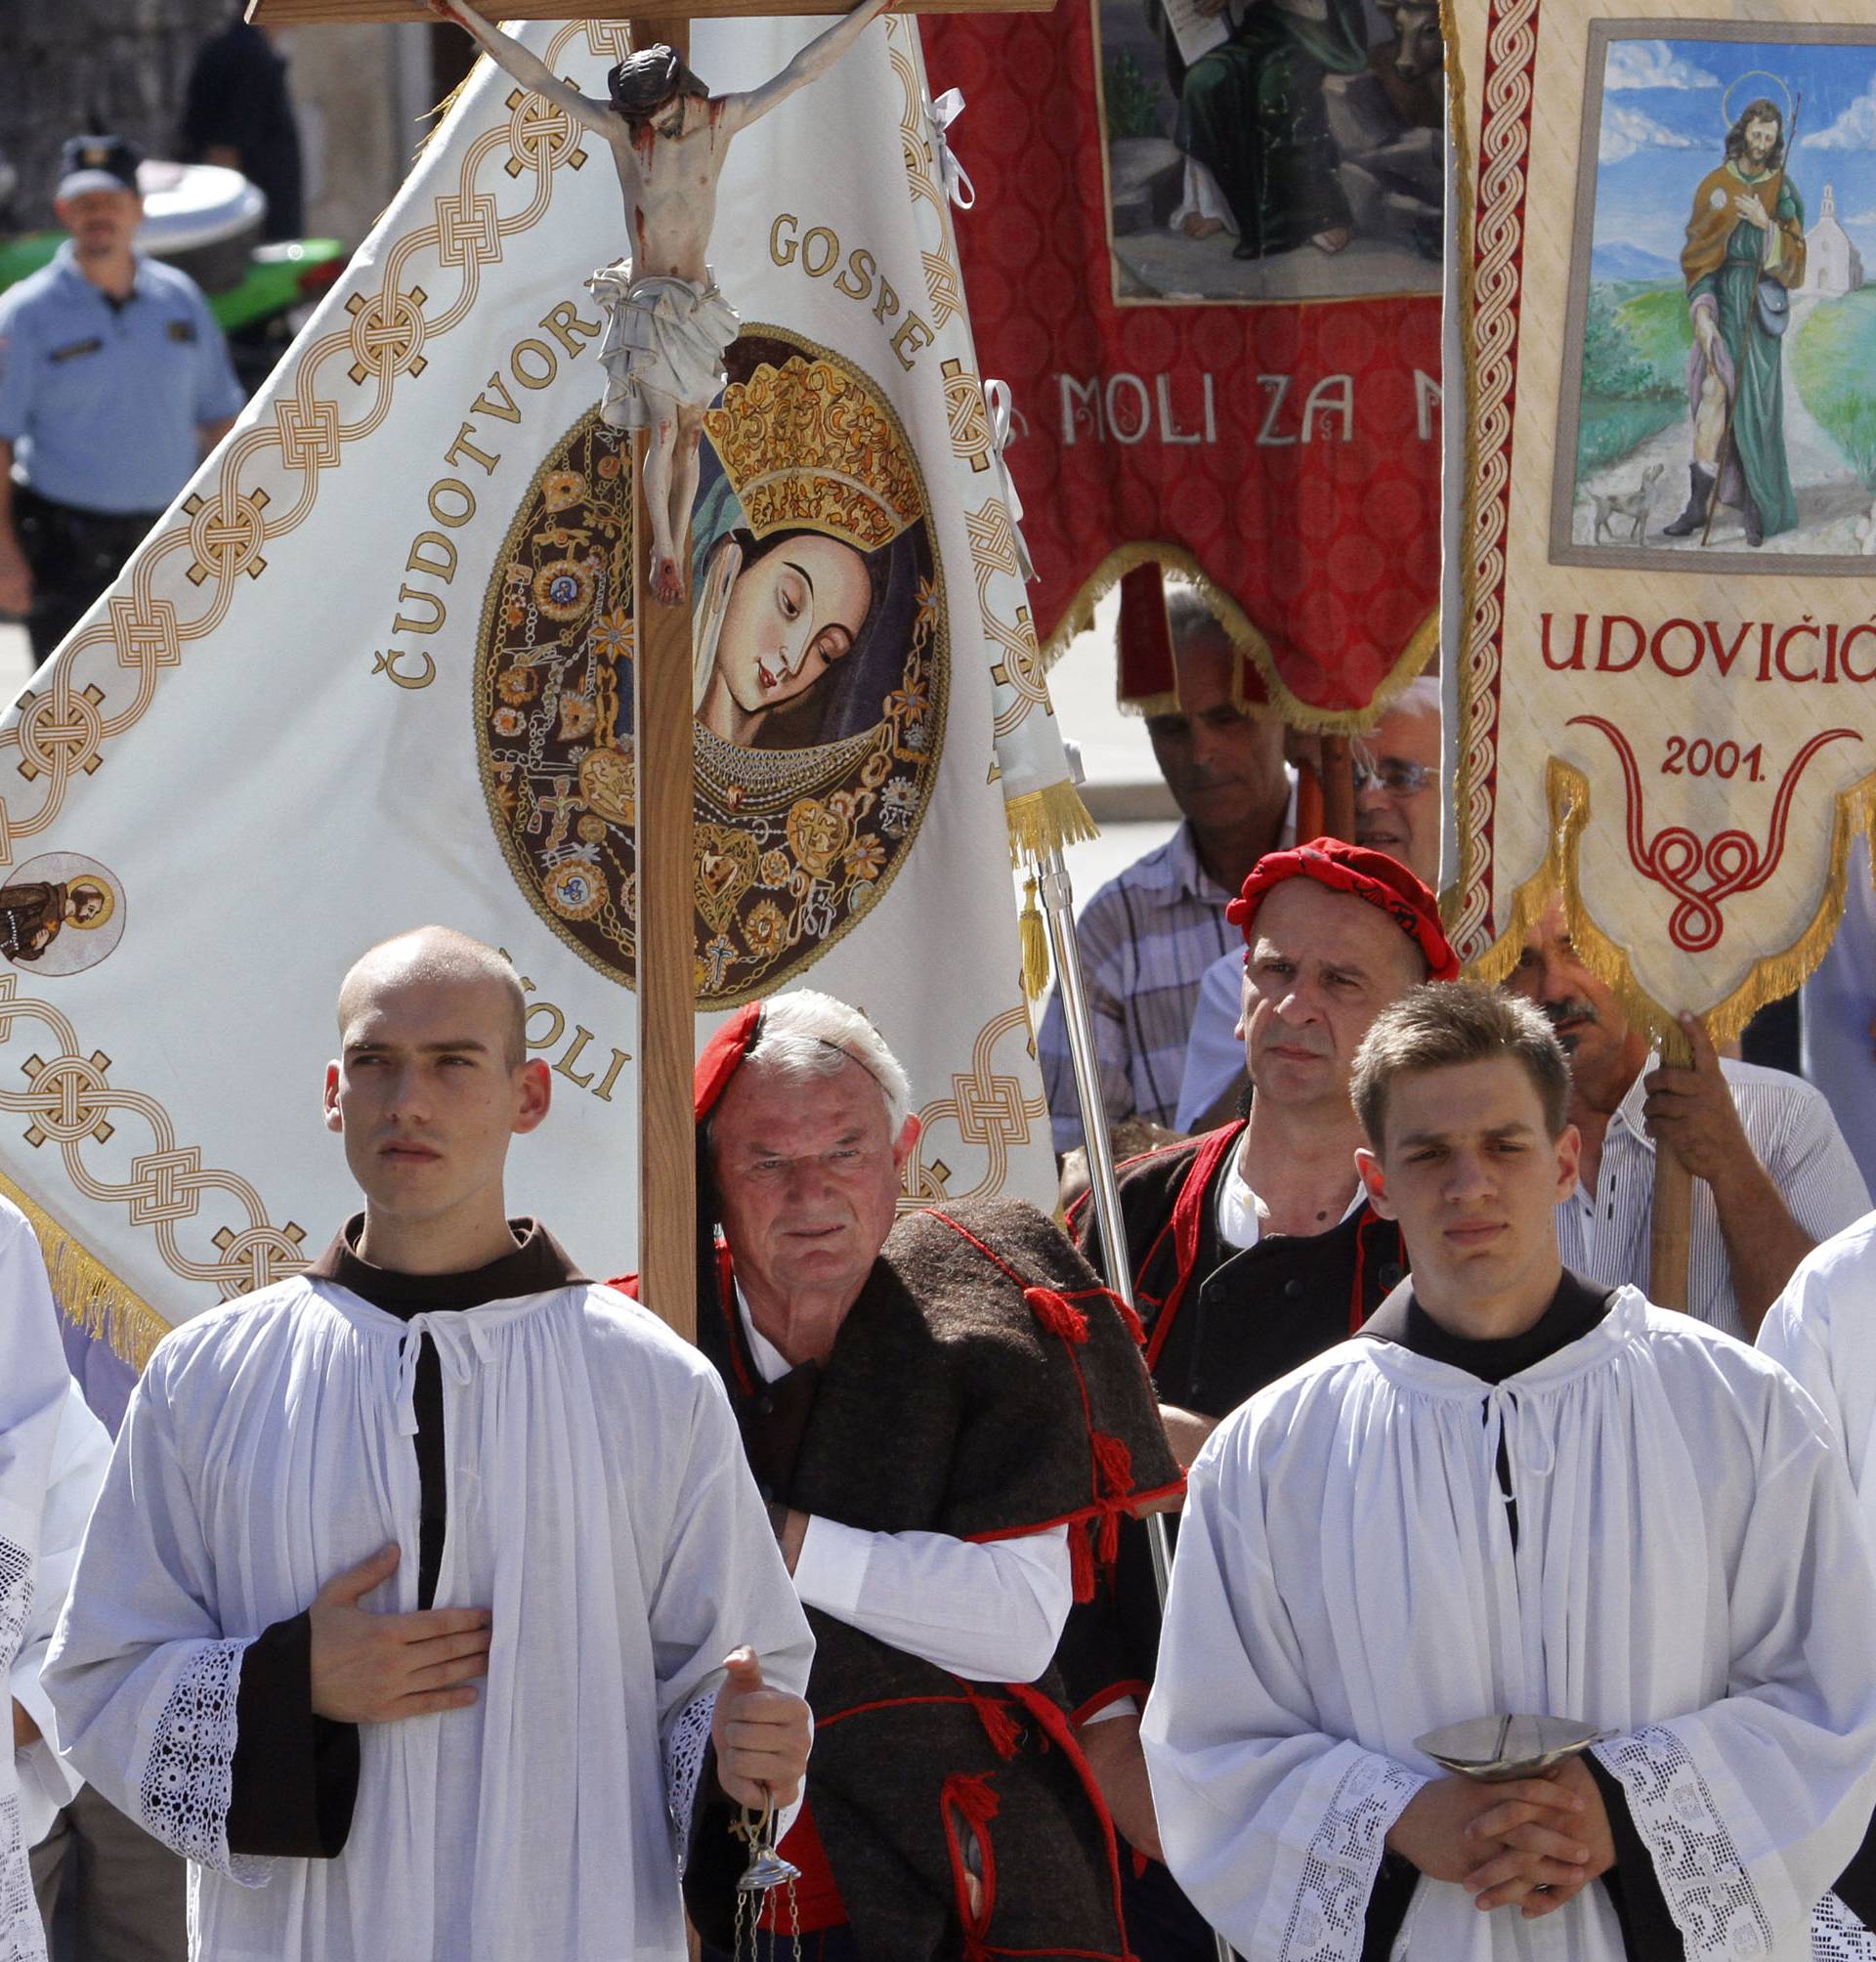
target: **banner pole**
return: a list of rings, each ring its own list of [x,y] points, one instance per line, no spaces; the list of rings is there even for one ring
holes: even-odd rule
[[[1649,1299],[1662,1307],[1684,1312],[1688,1309],[1692,1179],[1689,1170],[1665,1141],[1656,1141],[1650,1215]],[[1661,1061],[1669,1067],[1691,1067],[1691,1048],[1678,1026],[1665,1033],[1660,1045]]]
[[[1038,856],[1039,888],[1060,991],[1075,1081],[1081,1107],[1090,1194],[1108,1285],[1132,1308],[1136,1305],[1122,1218],[1112,1146],[1100,1093],[1099,1073],[1073,918],[1072,882],[1059,845],[1051,845]],[[1152,1513],[1144,1520],[1159,1605],[1164,1611],[1171,1576],[1171,1542],[1165,1515]],[[1072,783],[1078,788],[1085,781],[1078,745],[1065,743]],[[1235,1962],[1232,1948],[1214,1931],[1217,1962]]]

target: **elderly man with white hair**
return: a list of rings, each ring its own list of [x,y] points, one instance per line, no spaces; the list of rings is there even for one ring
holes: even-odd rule
[[[1125,1957],[1112,1827],[1078,1748],[1051,1657],[1072,1600],[1112,1554],[1121,1514],[1180,1485],[1125,1313],[1055,1227],[1026,1204],[991,1200],[913,1213],[896,1224],[904,1164],[919,1130],[905,1072],[864,1015],[828,996],[801,990],[742,1009],[716,1034],[696,1071],[700,1170],[700,1344],[720,1370],[818,1645],[807,1696],[816,1718],[815,1776],[805,1811],[782,1847],[802,1877],[766,1910],[757,1952],[790,1952],[796,1924],[817,1962],[859,1956],[924,1962],[968,1952]]]

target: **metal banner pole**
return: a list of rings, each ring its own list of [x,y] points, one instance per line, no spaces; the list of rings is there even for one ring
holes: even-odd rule
[[[1063,1007],[1075,1081],[1081,1106],[1090,1193],[1108,1284],[1131,1306],[1135,1306],[1130,1263],[1126,1246],[1112,1147],[1100,1091],[1099,1073],[1074,924],[1072,883],[1058,845],[1039,856],[1039,888]],[[1171,1547],[1165,1515],[1153,1513],[1144,1519],[1158,1599],[1163,1611],[1170,1582]],[[1085,781],[1078,745],[1064,744],[1074,784]],[[1234,1962],[1234,1950],[1215,1930],[1217,1962]]]

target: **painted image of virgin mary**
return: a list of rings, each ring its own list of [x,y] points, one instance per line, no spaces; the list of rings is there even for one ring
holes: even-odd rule
[[[921,578],[929,575],[929,548],[914,472],[902,438],[856,375],[760,336],[744,336],[729,353],[732,381],[709,415],[693,536],[694,713],[704,730],[724,742],[747,748],[793,749],[832,744],[879,723],[887,698],[901,686]]]

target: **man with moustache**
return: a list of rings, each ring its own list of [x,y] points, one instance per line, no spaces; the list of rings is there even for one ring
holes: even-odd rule
[[[1418,984],[1458,974],[1431,894],[1403,865],[1358,845],[1325,838],[1260,859],[1228,915],[1243,936],[1238,1037],[1255,1089],[1248,1117],[1123,1166],[1119,1184],[1135,1297],[1168,1434],[1181,1463],[1191,1463],[1219,1419],[1254,1392],[1357,1330],[1406,1270],[1397,1227],[1367,1205],[1354,1166],[1363,1133],[1348,1095],[1355,1049],[1377,1013]],[[1159,1852],[1137,1737],[1139,1701],[1155,1678],[1160,1613],[1142,1527],[1124,1528],[1115,1589],[1073,1616],[1064,1653],[1084,1743],[1123,1831],[1141,1852]],[[1204,1924],[1157,1864],[1130,1885],[1129,1923],[1146,1955],[1203,1962],[1212,1950]],[[1092,1206],[1085,1200],[1071,1216],[1071,1229],[1099,1262]]]
[[[1508,985],[1544,1010],[1571,1062],[1570,1120],[1582,1138],[1577,1186],[1557,1205],[1557,1233],[1566,1265],[1600,1285],[1647,1285],[1655,1150],[1665,1142],[1694,1178],[1688,1307],[1697,1318],[1750,1341],[1798,1264],[1817,1243],[1853,1224],[1870,1206],[1862,1176],[1822,1094],[1793,1075],[1719,1056],[1697,1019],[1682,1017],[1694,1059],[1692,1068],[1665,1067],[1652,1057],[1646,1033],[1631,1025],[1612,989],[1597,978],[1571,943],[1558,894],[1528,932]]]
[[[1172,583],[1164,596],[1172,673],[1155,675],[1148,685],[1170,685],[1170,692],[1142,702],[1156,760],[1183,819],[1174,833],[1097,890],[1079,914],[1076,928],[1100,1076],[1102,1103],[1110,1126],[1130,1118],[1172,1125],[1178,1102],[1184,1057],[1202,978],[1234,942],[1224,910],[1259,857],[1294,838],[1293,787],[1284,763],[1284,725],[1250,703],[1243,657],[1195,588]],[[1058,1155],[1083,1145],[1084,1130],[1059,988],[1049,1002],[1038,1034],[1038,1049]]]
[[[1876,1681],[1867,1665],[1876,1585],[1846,1478],[1815,1409],[1782,1370],[1727,1336],[1655,1307],[1634,1287],[1591,1284],[1559,1261],[1554,1219],[1579,1173],[1564,1057],[1541,1014],[1500,991],[1465,984],[1417,990],[1376,1018],[1356,1060],[1353,1094],[1370,1143],[1359,1156],[1368,1201],[1401,1226],[1413,1273],[1352,1339],[1261,1392],[1218,1429],[1195,1468],[1144,1740],[1172,1867],[1248,1962],[1379,1962],[1408,1950],[1449,1962],[1506,1962],[1542,1953],[1599,1962],[1754,1955],[1774,1962],[1866,1955],[1870,1935],[1830,1892],[1876,1801]],[[1581,1727],[1585,1746],[1545,1772],[1502,1783],[1446,1771],[1428,1754],[1429,1732],[1500,1714],[1545,1716]]]
[[[1357,739],[1350,745],[1355,792],[1355,841],[1399,861],[1430,890],[1437,890],[1440,833],[1440,699],[1437,679],[1421,675],[1389,705],[1370,739]],[[1174,1128],[1189,1134],[1212,1129],[1235,1113],[1246,1085],[1243,1048],[1236,1029],[1241,972],[1237,955],[1226,952],[1206,970],[1200,985],[1183,1062]]]

